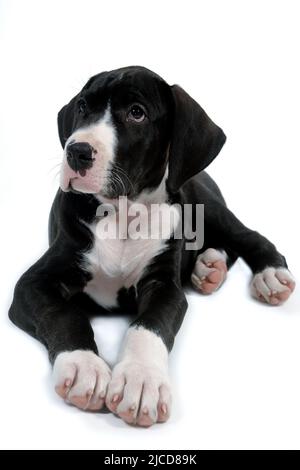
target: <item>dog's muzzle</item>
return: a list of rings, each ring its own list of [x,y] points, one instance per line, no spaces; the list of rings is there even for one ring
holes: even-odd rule
[[[100,190],[102,185],[101,170],[102,165],[101,162],[102,159],[98,152],[94,149],[90,143],[86,142],[79,142],[71,141],[65,149],[61,172],[61,177],[60,186],[63,191],[67,191],[74,190],[85,193],[98,193]]]

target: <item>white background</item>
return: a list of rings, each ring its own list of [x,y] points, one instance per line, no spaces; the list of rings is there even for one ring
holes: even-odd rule
[[[84,413],[63,403],[52,390],[51,375],[46,352],[40,344],[10,324],[7,315],[14,285],[21,273],[35,261],[47,247],[47,219],[52,200],[58,186],[57,172],[62,153],[56,129],[56,113],[84,84],[92,74],[126,65],[140,64],[156,71],[170,83],[179,83],[200,103],[227,134],[227,144],[209,170],[223,190],[231,209],[247,224],[269,237],[285,255],[296,278],[300,279],[299,256],[299,140],[300,81],[299,66],[300,22],[298,1],[175,1],[87,1],[23,1],[8,0],[0,2],[1,65],[0,107],[1,121],[0,189],[1,207],[1,323],[0,327],[1,393],[1,448],[95,449],[300,448],[300,338],[300,308],[299,289],[283,307],[267,307],[251,299],[249,293],[250,271],[241,261],[236,264],[222,289],[211,297],[189,294],[189,309],[170,359],[174,393],[173,415],[168,423],[148,429],[131,428],[110,414]],[[105,339],[102,349],[106,358],[113,362],[127,322],[119,318],[98,320],[95,324],[97,340]]]

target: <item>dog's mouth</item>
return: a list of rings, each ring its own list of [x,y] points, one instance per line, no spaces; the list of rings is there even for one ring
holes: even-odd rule
[[[107,199],[116,199],[122,196],[133,197],[136,192],[133,185],[127,176],[126,179],[121,172],[112,167],[105,170],[94,164],[91,168],[78,171],[72,170],[64,158],[61,170],[60,186],[63,192],[72,192],[76,194],[82,193],[95,194],[99,195]]]
[[[98,193],[100,190],[102,185],[101,179],[97,175],[97,168],[83,169],[76,171],[72,169],[64,159],[61,170],[60,187],[64,192],[73,191],[85,193]]]

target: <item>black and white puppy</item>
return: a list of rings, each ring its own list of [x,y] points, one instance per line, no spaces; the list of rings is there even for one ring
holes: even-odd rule
[[[187,309],[187,303],[182,286],[189,280],[200,293],[210,294],[221,286],[231,265],[240,255],[253,270],[252,293],[258,300],[274,305],[284,302],[294,289],[295,283],[284,258],[266,238],[244,226],[227,207],[218,187],[203,170],[217,156],[225,141],[224,133],[180,86],[170,86],[156,74],[142,67],[129,67],[99,74],[91,78],[80,92],[58,114],[59,135],[64,152],[61,174],[61,186],[55,198],[50,216],[49,234],[50,248],[18,281],[9,315],[12,321],[47,346],[52,364],[56,391],[65,400],[84,410],[99,410],[104,404],[127,422],[145,426],[168,420],[171,408],[171,392],[168,371],[168,356]],[[91,314],[105,315],[109,311],[131,312],[135,316],[128,330],[119,360],[112,372],[98,352],[89,318]],[[131,205],[135,203],[162,208],[163,223],[159,225],[157,237],[139,238],[127,236],[106,237],[97,227],[105,218],[115,229],[123,215],[120,204],[120,196],[127,196],[128,225],[135,217],[129,214]],[[195,210],[197,204],[204,204],[205,241],[199,250],[186,249],[186,239],[173,236],[178,224],[194,222],[184,218],[178,208],[190,203]],[[98,211],[108,202],[116,208],[116,214]],[[163,222],[169,218],[173,220],[166,228]]]

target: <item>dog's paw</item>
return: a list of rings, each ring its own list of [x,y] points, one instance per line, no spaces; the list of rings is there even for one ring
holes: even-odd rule
[[[149,365],[137,362],[129,362],[125,361],[117,364],[113,371],[112,379],[109,385],[106,400],[106,405],[110,410],[121,418],[127,423],[147,427],[152,425],[157,422],[164,422],[169,418],[171,409],[171,391],[169,379],[167,374],[155,365]]]
[[[91,351],[76,350],[71,352],[64,352],[59,354],[54,362],[53,375],[56,393],[68,402],[83,410],[100,410],[104,404],[108,385],[111,377],[111,373],[109,367],[101,358]]]
[[[225,279],[227,274],[226,255],[222,252],[213,248],[209,248],[204,252],[198,255],[191,278],[192,283],[196,290],[204,294],[210,294],[217,290],[221,286]]]
[[[271,305],[280,305],[288,299],[295,287],[295,282],[293,277],[287,268],[281,268],[267,267],[262,272],[255,274],[251,282],[251,292],[254,297],[259,300],[267,303]]]

